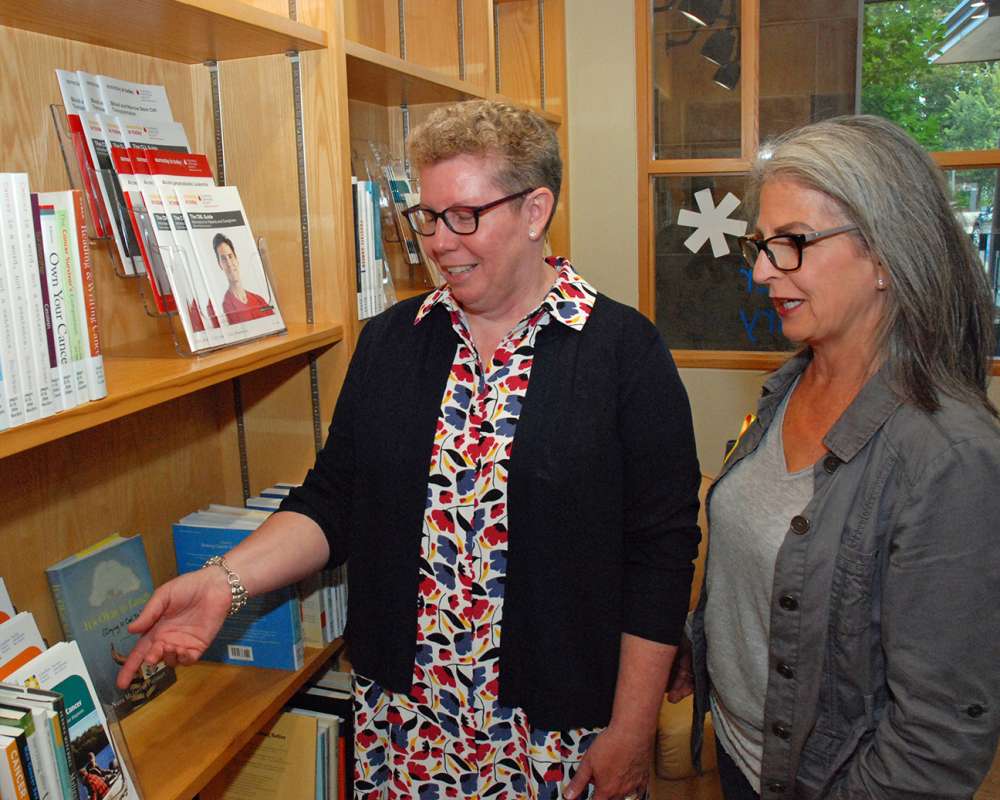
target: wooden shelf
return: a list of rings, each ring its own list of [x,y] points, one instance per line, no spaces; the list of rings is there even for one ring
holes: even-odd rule
[[[348,93],[351,99],[383,106],[414,105],[436,103],[450,103],[484,96],[468,83],[425,67],[413,64],[370,47],[351,41],[344,41],[347,59]]]
[[[278,54],[291,50],[321,49],[327,46],[326,33],[238,0],[131,0],[125,5],[115,0],[0,0],[0,25],[184,63],[190,63]]]
[[[490,95],[492,99],[527,108],[533,111],[552,125],[557,127],[561,125],[563,121],[561,115],[545,110],[533,105],[522,102],[498,93],[494,93]]]
[[[296,355],[332,345],[343,338],[343,327],[338,324],[317,325],[289,324],[287,333],[273,336],[201,356],[182,358],[175,353],[169,340],[163,339],[150,343],[141,354],[105,354],[104,363],[109,395],[100,400],[83,404],[65,412],[0,433],[0,459],[13,454],[110,421],[270,365]]]
[[[678,368],[688,368],[743,369],[749,370],[771,371],[780,367],[795,351],[784,352],[692,350],[672,349],[671,354]]]
[[[177,682],[162,694],[124,720],[122,726],[145,800],[191,800],[253,737],[336,651],[340,644],[338,640],[321,649],[306,648],[304,669],[294,672],[203,662],[177,669]]]

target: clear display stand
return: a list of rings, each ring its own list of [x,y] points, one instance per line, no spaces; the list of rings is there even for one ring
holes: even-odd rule
[[[115,275],[122,279],[133,281],[148,316],[167,318],[176,353],[184,357],[197,356],[285,332],[286,326],[255,335],[247,333],[246,326],[229,322],[225,313],[217,313],[210,297],[211,291],[199,264],[194,264],[188,250],[181,246],[161,244],[155,228],[156,219],[139,203],[130,208],[126,202],[116,173],[110,169],[91,166],[83,131],[72,129],[63,105],[51,105],[50,111],[71,187],[83,193],[87,233],[92,243],[102,245],[110,257]],[[279,309],[265,238],[257,238],[253,257],[266,283],[265,304],[259,311]],[[177,309],[177,296],[185,298],[183,308]]]

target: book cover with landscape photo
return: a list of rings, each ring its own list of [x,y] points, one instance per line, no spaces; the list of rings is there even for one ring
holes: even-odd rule
[[[175,681],[174,671],[162,663],[152,666],[143,665],[127,689],[119,690],[115,684],[117,672],[139,637],[127,631],[128,624],[136,618],[151,595],[153,586],[141,536],[123,537],[116,534],[50,567],[46,571],[66,638],[77,642],[101,702],[112,707],[120,719],[150,700]]]

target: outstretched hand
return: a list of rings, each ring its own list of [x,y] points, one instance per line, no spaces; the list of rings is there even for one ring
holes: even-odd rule
[[[217,634],[230,609],[231,593],[223,573],[216,569],[202,569],[182,575],[164,584],[155,591],[139,616],[128,627],[129,633],[143,634],[120,669],[116,681],[120,689],[126,688],[142,664],[153,665],[161,661],[173,666],[192,663],[200,658]]]

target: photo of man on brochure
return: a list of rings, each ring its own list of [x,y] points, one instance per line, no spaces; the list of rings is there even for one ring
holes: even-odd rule
[[[261,318],[273,314],[273,306],[263,297],[244,287],[239,261],[234,244],[224,233],[219,232],[214,235],[212,243],[217,263],[228,281],[228,287],[223,298],[222,307],[229,324],[235,324]]]

